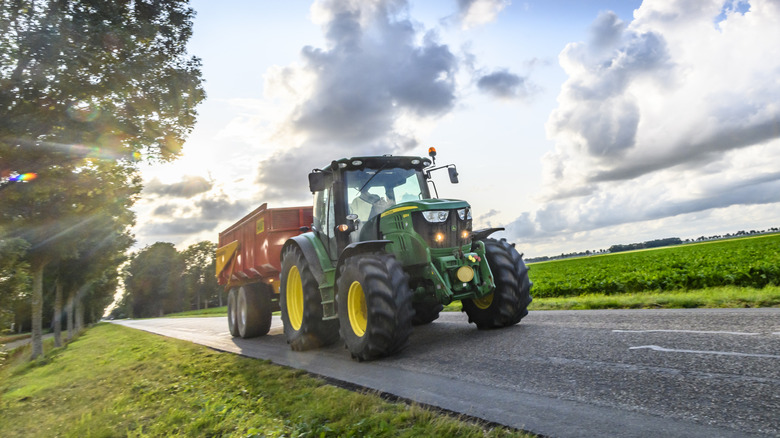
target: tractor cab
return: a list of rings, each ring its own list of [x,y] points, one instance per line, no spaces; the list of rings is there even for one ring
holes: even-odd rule
[[[314,213],[313,230],[319,237],[329,254],[331,260],[336,261],[343,250],[350,244],[382,239],[378,221],[386,212],[406,206],[419,209],[431,196],[429,187],[431,171],[439,168],[433,168],[435,153],[433,149],[431,158],[400,156],[383,156],[346,158],[334,161],[324,169],[315,169],[309,176],[310,188],[314,194]],[[458,182],[453,165],[449,165],[450,170],[451,180]]]

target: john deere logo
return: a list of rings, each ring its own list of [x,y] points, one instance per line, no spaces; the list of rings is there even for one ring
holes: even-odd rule
[[[264,218],[260,218],[256,223],[256,234],[259,234],[263,232],[264,230]]]

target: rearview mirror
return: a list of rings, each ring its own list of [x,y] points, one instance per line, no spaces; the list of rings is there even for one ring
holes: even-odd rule
[[[309,182],[310,190],[312,193],[324,190],[329,187],[332,181],[332,174],[320,171],[309,173]]]
[[[455,184],[459,182],[458,179],[458,174],[457,170],[454,166],[452,167],[448,167],[449,178],[450,178],[451,183]]]

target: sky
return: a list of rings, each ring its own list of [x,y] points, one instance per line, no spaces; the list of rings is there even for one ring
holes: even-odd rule
[[[667,237],[689,238],[780,226],[780,39],[780,0],[538,0],[323,0],[313,1],[192,0],[197,15],[188,51],[202,60],[207,98],[198,109],[199,118],[183,149],[183,156],[173,163],[142,165],[145,188],[137,205],[136,249],[158,241],[173,242],[179,249],[203,240],[217,241],[218,233],[264,202],[273,208],[312,204],[306,174],[339,158],[366,155],[425,155],[431,145],[438,150],[437,164],[457,164],[460,184],[450,184],[444,172],[434,178],[440,197],[468,200],[474,211],[474,228],[503,227],[507,230],[493,236],[506,238],[528,257],[583,251]]]

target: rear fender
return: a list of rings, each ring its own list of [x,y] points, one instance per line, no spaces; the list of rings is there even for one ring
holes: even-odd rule
[[[284,245],[281,253],[284,254],[289,247],[296,246],[301,250],[307,262],[312,273],[320,286],[326,285],[332,282],[332,275],[329,283],[327,272],[332,270],[332,263],[327,255],[327,252],[322,243],[313,232],[308,232],[293,237],[287,240]]]
[[[290,246],[295,246],[300,249],[314,277],[318,284],[323,306],[323,319],[332,319],[336,318],[334,285],[335,283],[335,270],[324,246],[314,232],[308,232],[293,237],[287,240],[282,250],[282,255]]]

